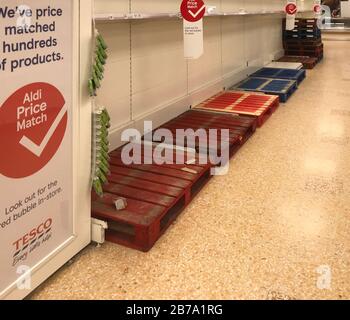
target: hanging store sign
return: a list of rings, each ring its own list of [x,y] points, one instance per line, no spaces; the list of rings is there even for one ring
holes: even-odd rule
[[[202,55],[204,51],[203,26],[203,18],[205,14],[206,10],[205,3],[201,0],[183,0],[181,6],[181,12],[183,19],[184,41],[184,55],[186,59],[198,59]]]
[[[285,7],[286,19],[286,30],[293,30],[295,27],[295,21],[296,15],[298,11],[298,7],[297,6],[296,1],[288,1],[288,2]]]
[[[322,8],[320,4],[315,4],[313,8],[314,13],[318,15],[320,15],[322,11]]]
[[[298,11],[296,3],[292,2],[288,2],[288,3],[285,8],[285,11],[287,15],[296,15],[297,11]]]
[[[318,18],[322,15],[322,11],[321,0],[315,0],[314,3],[313,10],[316,18]]]
[[[46,0],[26,1],[26,5],[22,5],[22,0],[1,0],[0,5],[0,77],[1,81],[0,100],[0,195],[0,295],[16,283],[24,271],[31,272],[40,262],[73,236],[72,176],[73,172],[72,134],[73,46],[73,1]]]

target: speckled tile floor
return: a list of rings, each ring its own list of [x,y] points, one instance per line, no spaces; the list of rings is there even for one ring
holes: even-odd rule
[[[150,253],[146,254],[108,243],[99,248],[91,245],[47,281],[31,295],[31,299],[314,299],[350,299],[350,86],[350,65],[349,61],[350,41],[327,41],[325,45],[326,55],[324,62],[311,71],[299,90],[267,123],[246,145],[232,161],[229,175],[214,178],[159,241]]]

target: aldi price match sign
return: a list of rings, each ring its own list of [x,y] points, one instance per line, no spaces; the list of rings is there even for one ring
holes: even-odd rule
[[[72,149],[73,57],[73,0],[38,0],[32,1],[0,0],[0,132],[0,290],[0,294],[17,283],[25,271],[29,275],[39,263],[73,236],[73,189],[72,185],[73,155]]]

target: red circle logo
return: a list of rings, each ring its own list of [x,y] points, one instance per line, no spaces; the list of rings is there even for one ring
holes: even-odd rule
[[[285,8],[285,12],[289,15],[295,15],[297,12],[297,5],[294,3],[288,3]]]
[[[205,4],[202,0],[183,0],[182,4],[181,5],[181,13],[184,19],[190,22],[196,22],[200,20],[204,17],[206,9]]]
[[[55,87],[47,83],[33,83],[19,89],[10,96],[0,108],[0,146],[1,150],[0,165],[0,174],[10,178],[24,178],[33,175],[47,165],[56,153],[61,144],[65,134],[68,120],[67,109],[64,98],[60,91]]]
[[[314,12],[318,14],[319,13],[323,10],[322,9],[321,5],[317,4],[313,6],[315,7],[313,8]]]

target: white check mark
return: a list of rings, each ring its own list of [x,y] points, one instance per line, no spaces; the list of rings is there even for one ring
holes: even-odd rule
[[[205,9],[205,5],[204,5],[195,13],[193,13],[190,9],[189,12],[193,17],[194,18],[195,18]]]
[[[56,130],[67,111],[67,106],[64,106],[60,111],[57,116],[52,125],[49,129],[45,136],[40,145],[38,145],[35,143],[30,139],[25,136],[24,135],[20,141],[20,144],[31,152],[38,157],[40,157],[45,149],[52,136]]]

